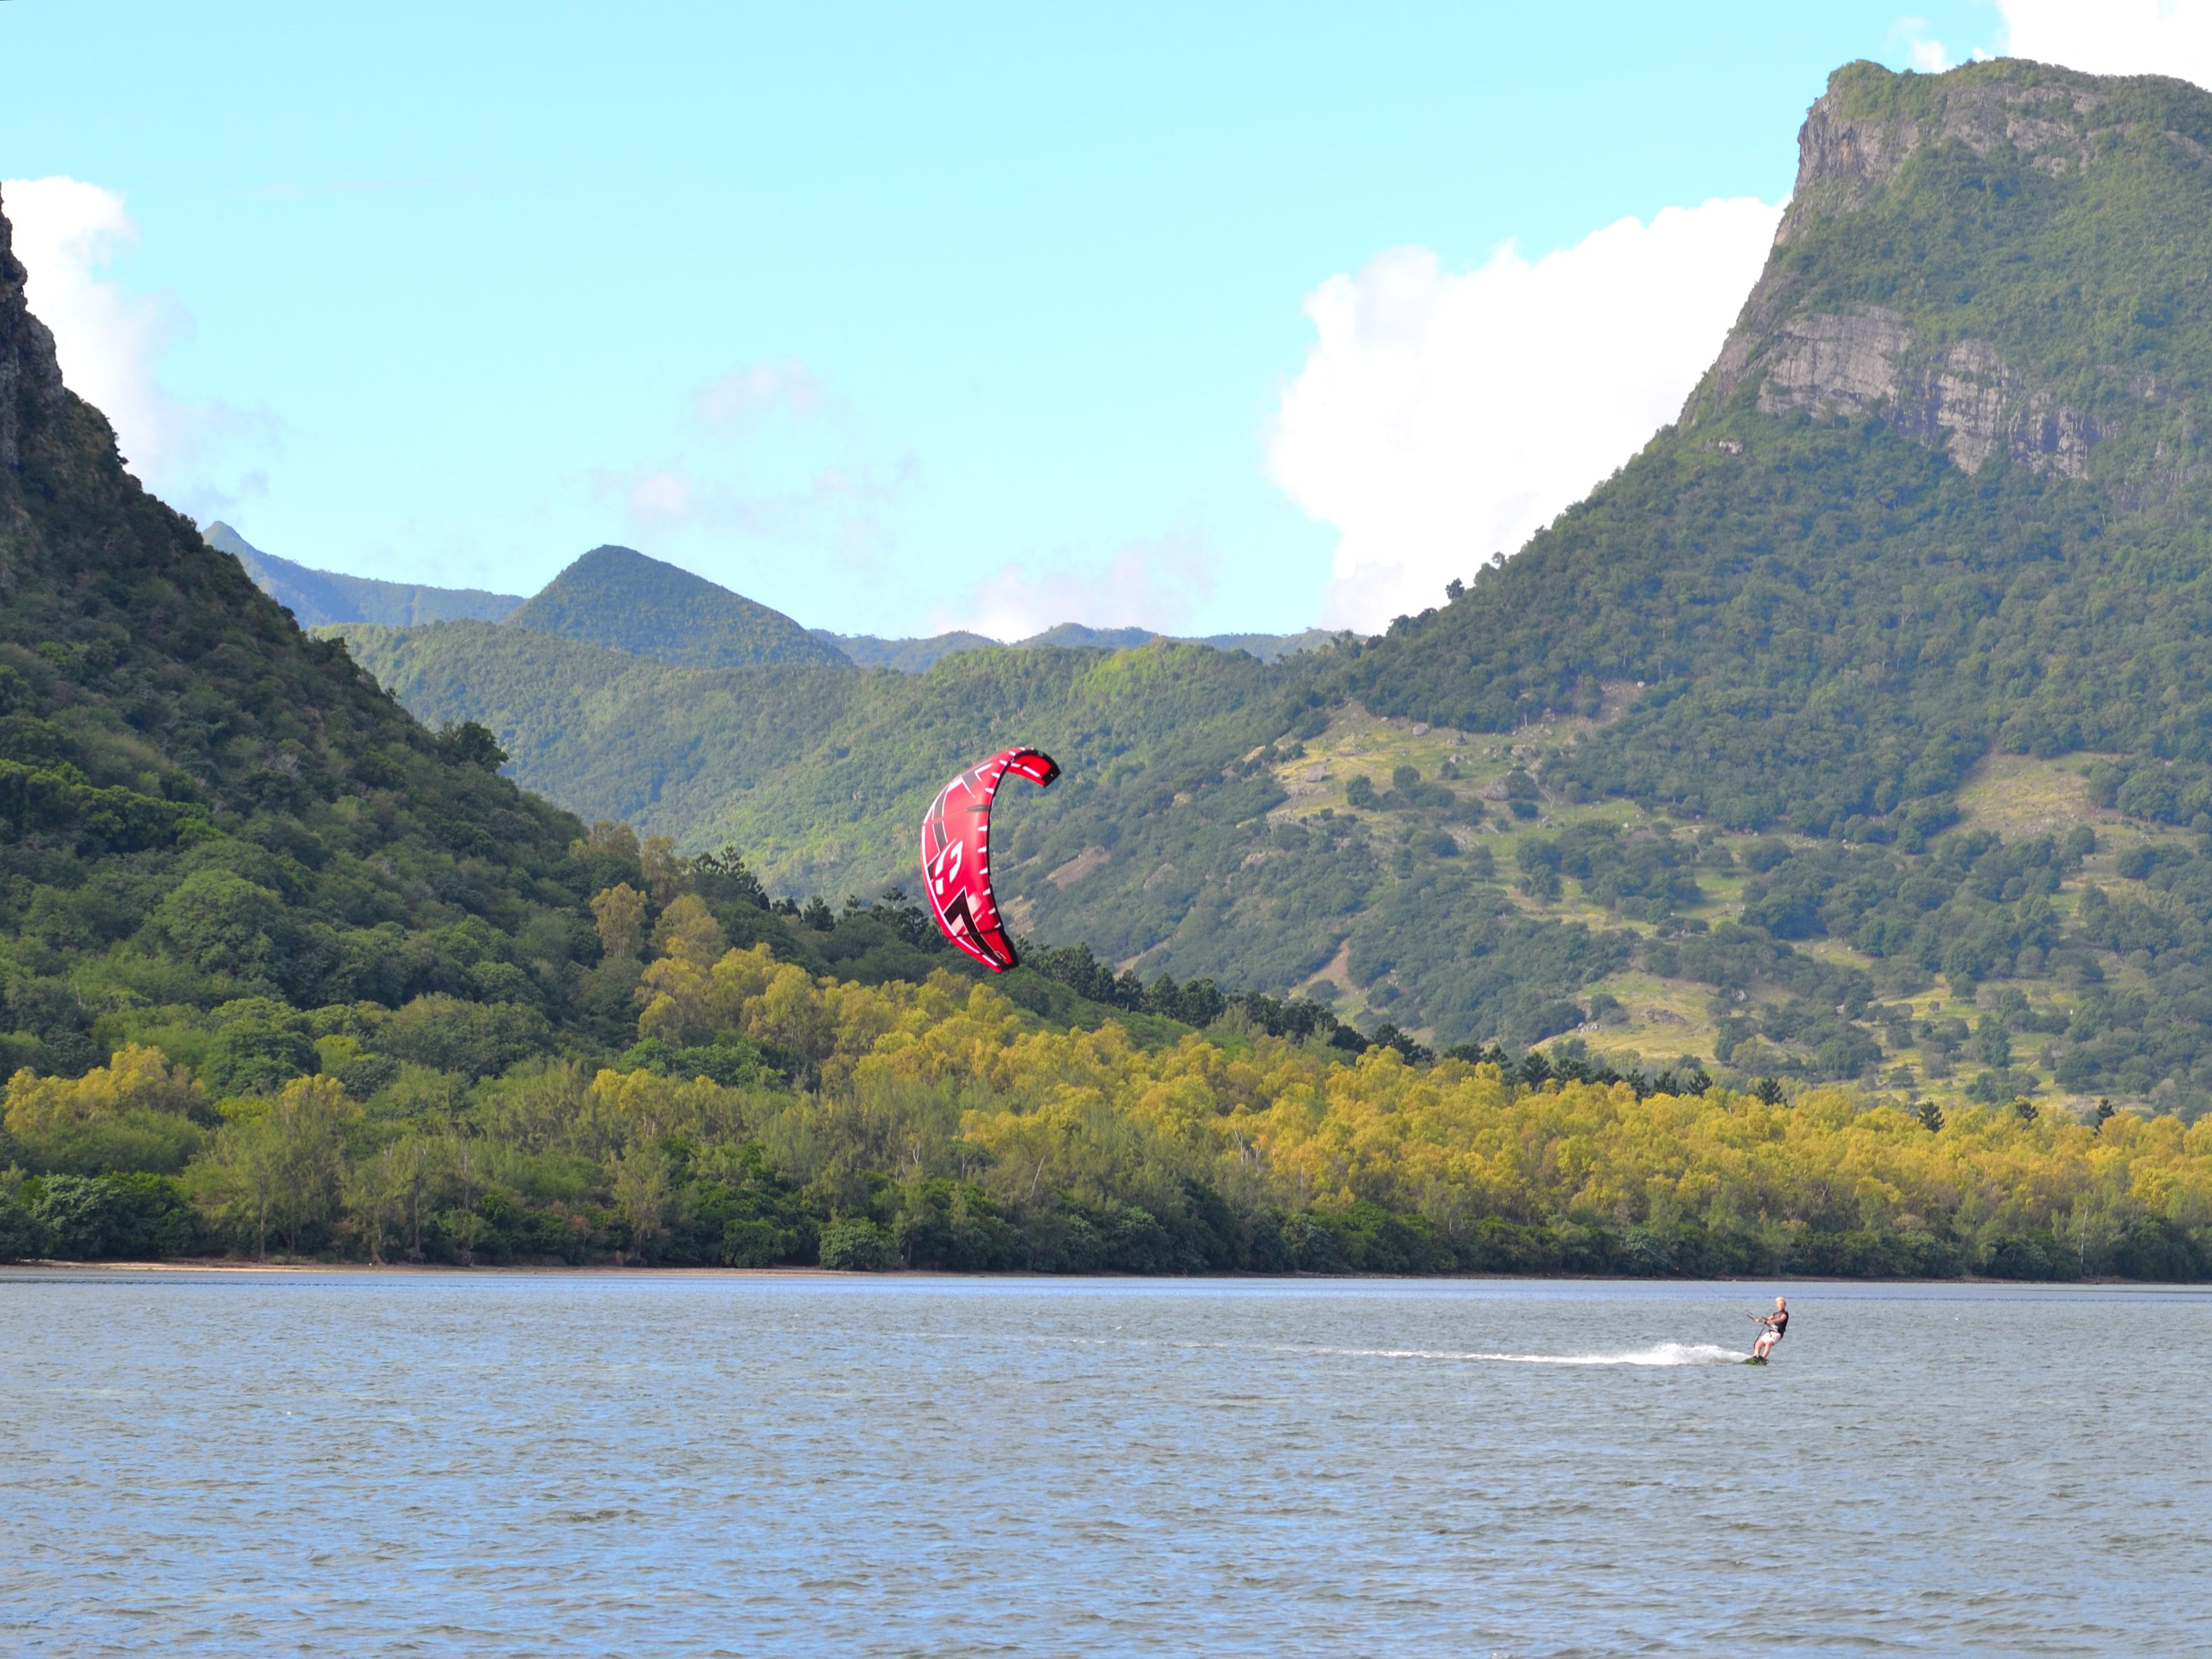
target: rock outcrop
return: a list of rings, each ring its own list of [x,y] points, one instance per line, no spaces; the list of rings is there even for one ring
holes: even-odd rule
[[[1863,307],[1846,314],[1814,313],[1791,319],[1777,327],[1765,343],[1758,407],[1770,415],[1799,408],[1832,416],[1856,414],[1895,399],[1899,389],[1899,363],[1913,337],[1895,313],[1876,307]]]
[[[1854,97],[1869,84],[1869,69],[1887,79],[1887,73],[1870,64],[1852,64],[1837,72],[1801,130],[1799,171],[1791,204],[1777,235],[1779,246],[1810,220],[1851,211],[1866,203],[1923,147],[1954,142],[1984,159],[2002,146],[2026,155],[2034,168],[2055,178],[2083,173],[2093,164],[2106,122],[2098,114],[2109,100],[2081,76],[2020,60],[2002,60],[1962,76],[1935,76],[1925,83],[1940,89],[1928,109],[1887,96]]]
[[[1896,405],[1895,418],[1903,428],[1948,453],[1960,467],[1972,474],[2000,452],[2017,462],[2077,478],[2088,476],[2090,452],[2100,436],[2092,416],[2063,405],[2010,365],[1992,343],[1967,339],[1951,348]]]
[[[1994,343],[1984,340],[1961,340],[1929,363],[1912,358],[1913,335],[1896,313],[1874,306],[1842,314],[1816,313],[1790,319],[1775,330],[1762,352],[1756,406],[1767,415],[1801,410],[1832,418],[1880,412],[1972,474],[2000,453],[2018,463],[2075,477],[2085,477],[2100,431],[2094,417],[2059,403],[2010,364]]]
[[[2137,374],[2108,388],[2116,397],[2087,401],[2032,363],[2033,353],[1970,308],[1975,285],[1970,276],[1931,303],[1926,283],[1901,310],[1873,279],[1859,303],[1841,302],[1833,277],[1814,282],[1815,244],[1882,246],[1885,216],[1895,217],[1900,192],[1937,187],[1915,173],[1948,167],[1939,187],[1978,191],[1967,211],[2047,221],[2093,186],[2102,168],[2140,167],[2147,148],[2191,169],[2212,158],[2212,143],[2154,119],[2148,131],[2140,101],[2112,96],[2114,82],[2019,60],[2002,60],[1936,76],[1896,76],[1869,64],[1838,70],[1801,129],[1799,173],[1768,264],[1711,371],[1686,401],[1680,422],[1686,430],[1717,419],[1741,392],[1767,415],[1801,411],[1821,418],[1884,418],[1972,474],[1996,459],[2073,479],[2090,477],[2098,448],[2130,418],[2114,401],[2154,404],[2172,390]],[[2122,503],[2145,507],[2171,496],[2174,470],[2153,468],[2146,459],[2107,471]],[[2130,87],[2172,89],[2177,106],[2202,98],[2180,84],[2148,76]],[[1880,255],[1862,268],[1881,276]]]
[[[4,216],[4,203],[0,203],[0,466],[20,467],[23,436],[41,423],[40,416],[58,411],[66,398],[52,333],[28,309],[25,295],[27,271],[12,252],[12,230]]]

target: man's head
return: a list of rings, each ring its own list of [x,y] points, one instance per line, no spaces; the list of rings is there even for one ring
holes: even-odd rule
[[[1776,1307],[1778,1311],[1786,1309],[1786,1298],[1778,1295],[1776,1298]]]

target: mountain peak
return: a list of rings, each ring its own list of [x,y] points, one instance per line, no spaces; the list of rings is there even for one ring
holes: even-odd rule
[[[706,580],[672,564],[650,557],[634,549],[620,544],[605,544],[593,548],[572,562],[562,574],[571,575],[611,572],[650,572],[659,580],[703,588],[715,586]]]
[[[617,544],[603,544],[583,555],[506,619],[508,624],[689,666],[717,668],[777,661],[849,666],[849,659],[834,647],[815,637],[790,617],[673,565]]]
[[[2100,477],[2124,507],[2153,506],[2172,495],[2178,458],[2200,447],[2197,426],[2172,390],[2193,376],[2210,240],[2194,228],[2212,220],[2212,94],[2168,77],[2105,78],[2008,58],[1930,76],[1897,74],[1865,62],[1838,70],[1801,129],[1798,184],[1766,266],[1714,364],[1684,405],[1681,428],[1729,428],[1729,411],[1884,421],[1973,474],[1996,459],[2065,478]]]
[[[2002,149],[2014,151],[2050,177],[2077,176],[2095,161],[2100,134],[2129,118],[2115,112],[2108,89],[2114,81],[2018,58],[2000,58],[1932,76],[1895,72],[1863,59],[1833,71],[1824,94],[1812,105],[1799,137],[1800,164],[1791,204],[1777,239],[1778,246],[1812,218],[1851,211],[1887,183],[1925,146],[1954,143],[1984,159]],[[2140,76],[2123,86],[2164,86],[2186,94],[2186,82]]]
[[[216,550],[240,556],[242,553],[258,553],[258,550],[254,548],[236,528],[220,519],[210,522],[202,529],[203,539]]]

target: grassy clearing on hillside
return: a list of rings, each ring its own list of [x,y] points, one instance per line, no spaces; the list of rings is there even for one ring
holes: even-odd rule
[[[1411,767],[1464,802],[1481,802],[1484,820],[1461,838],[1490,855],[1501,903],[1514,914],[1548,924],[1578,924],[1646,944],[1740,922],[1762,878],[1752,861],[1829,847],[1819,838],[1717,831],[1618,800],[1577,801],[1539,787],[1533,818],[1515,817],[1496,797],[1516,769],[1543,767],[1619,716],[1620,703],[1594,720],[1559,719],[1532,729],[1522,742],[1492,739],[1381,716],[1352,703],[1273,772],[1285,797],[1271,820],[1349,821],[1383,846],[1406,836],[1404,813],[1349,798],[1355,777],[1385,781],[1397,767]],[[1795,944],[1795,957],[1869,988],[1868,1009],[1853,1023],[1881,1048],[1858,1073],[1863,1083],[1957,1109],[1999,1085],[2083,1115],[2107,1089],[2063,1086],[2057,1063],[2087,997],[2154,992],[2154,967],[2108,952],[2095,978],[2057,984],[2045,975],[1995,973],[1963,988],[1826,936]],[[2144,860],[2188,858],[2196,838],[2095,805],[2083,763],[1997,756],[1976,769],[1959,801],[1959,832],[1983,830],[2030,842],[2087,825],[2101,838],[2048,896],[2061,923],[2073,923],[2088,888],[2122,890]],[[1782,1024],[1798,998],[1785,987],[1766,982],[1726,990],[1697,980],[1650,972],[1641,948],[1632,963],[1589,979],[1575,995],[1585,1016],[1563,1036],[1620,1070],[1671,1063],[1678,1055],[1714,1056],[1727,1021]],[[1626,837],[1692,836],[1703,851],[1695,875],[1700,896],[1656,921],[1620,913],[1571,879],[1548,896],[1513,885],[1522,842],[1553,841],[1578,827],[1608,826]],[[1300,988],[1350,1018],[1391,1018],[1426,1042],[1445,1041],[1435,1021],[1410,1018],[1399,971],[1362,981],[1348,941]],[[1731,1055],[1730,1074],[1801,1071],[1817,1062],[1801,1045],[1754,1030]],[[2010,1025],[2001,1041],[1984,1027]]]
[[[2109,756],[2069,756],[2059,760],[2041,760],[2027,755],[1991,754],[1970,769],[1957,794],[1961,826],[1991,830],[2009,840],[2063,833],[2076,823],[2090,823],[2104,830],[2126,830],[2125,815],[2094,805],[2087,776],[2093,762],[2116,758]]]

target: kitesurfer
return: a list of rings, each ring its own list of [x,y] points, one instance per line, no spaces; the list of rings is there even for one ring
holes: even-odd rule
[[[1762,1316],[1753,1316],[1755,1322],[1764,1328],[1755,1342],[1751,1359],[1759,1363],[1765,1363],[1774,1346],[1784,1337],[1789,1319],[1785,1297],[1777,1296],[1774,1313]]]

